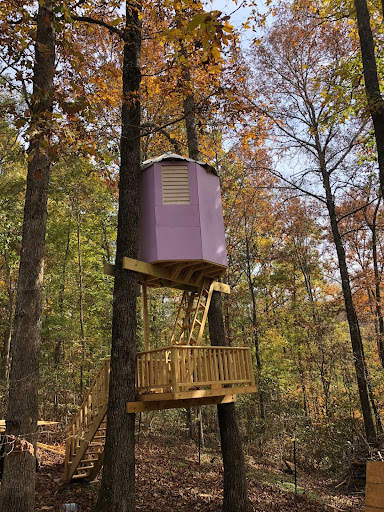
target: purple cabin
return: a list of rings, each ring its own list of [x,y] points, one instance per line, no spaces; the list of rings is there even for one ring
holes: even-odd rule
[[[228,264],[226,250],[219,177],[215,169],[209,165],[171,153],[166,153],[158,157],[144,162],[142,166],[141,181],[141,211],[139,259],[149,263],[156,263],[188,261],[193,262],[200,261],[210,263],[217,271],[217,275],[223,274]]]

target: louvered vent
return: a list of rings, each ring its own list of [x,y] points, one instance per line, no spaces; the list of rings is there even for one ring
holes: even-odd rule
[[[188,165],[174,165],[172,166],[162,166],[162,182],[163,204],[190,204],[190,199],[189,186],[188,169]]]

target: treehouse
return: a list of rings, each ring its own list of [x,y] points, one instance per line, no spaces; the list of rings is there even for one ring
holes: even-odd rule
[[[239,393],[252,393],[256,391],[252,364],[251,348],[245,347],[234,347],[220,346],[201,345],[213,291],[230,293],[230,286],[216,281],[226,272],[227,260],[219,177],[213,167],[169,152],[159,157],[143,163],[141,178],[141,209],[139,259],[123,258],[123,268],[136,271],[138,282],[142,288],[144,351],[138,353],[136,363],[136,401],[125,404],[127,413],[233,402]],[[75,478],[94,479],[103,463],[109,379],[109,360],[105,360],[71,427],[67,441],[64,480],[68,481]],[[154,349],[150,348],[147,288],[169,287],[181,290],[182,294],[168,346]],[[114,265],[105,264],[104,272],[114,276]]]
[[[219,178],[216,172],[211,166],[172,154],[166,154],[155,159],[144,162],[141,178],[141,214],[139,259],[169,269],[179,268],[190,272],[193,268],[203,276],[216,278],[225,273],[227,266],[227,260]]]

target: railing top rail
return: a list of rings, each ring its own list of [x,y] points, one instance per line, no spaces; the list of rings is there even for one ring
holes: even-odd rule
[[[154,353],[159,352],[168,351],[174,347],[175,346],[166,346],[168,347],[163,347],[155,349],[151,349],[147,351],[143,351],[137,352],[137,355],[147,354],[150,353]]]
[[[181,349],[189,349],[198,350],[202,349],[217,350],[217,349],[222,350],[251,350],[251,347],[234,347],[222,346],[200,345],[195,346],[189,345],[173,345],[165,347],[159,348],[146,351],[137,352],[137,355],[142,355],[150,353],[166,351]]]

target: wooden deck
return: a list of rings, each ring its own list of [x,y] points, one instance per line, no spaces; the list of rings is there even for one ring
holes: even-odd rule
[[[250,348],[244,348],[178,345],[137,353],[136,390],[136,401],[126,403],[127,414],[151,410],[191,407],[201,405],[235,402],[237,393],[252,393],[256,391],[252,366],[252,354]],[[103,465],[107,417],[110,362],[107,358],[103,363],[68,432],[63,480],[68,482],[72,479],[94,479]]]

